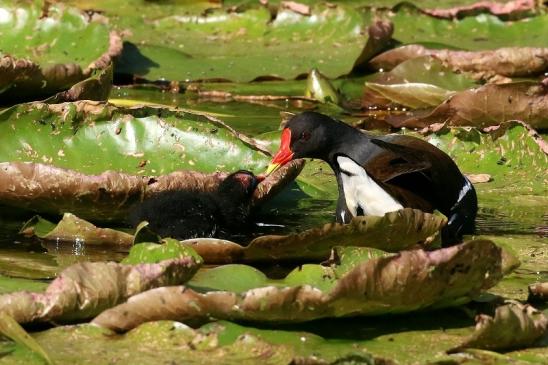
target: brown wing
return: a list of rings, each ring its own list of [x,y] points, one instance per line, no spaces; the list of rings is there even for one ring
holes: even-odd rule
[[[425,157],[423,152],[409,147],[387,142],[377,139],[371,139],[372,143],[382,148],[384,151],[373,158],[367,161],[364,167],[375,179],[386,183],[393,179],[402,175],[419,173],[428,179],[427,171],[432,167],[431,162]]]

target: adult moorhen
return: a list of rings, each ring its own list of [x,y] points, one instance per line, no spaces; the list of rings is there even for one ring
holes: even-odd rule
[[[335,172],[339,193],[336,215],[337,222],[348,223],[354,216],[365,215],[383,215],[388,212],[408,207],[430,212],[436,209],[448,217],[448,224],[442,229],[442,240],[444,247],[460,241],[463,234],[474,233],[477,208],[477,199],[475,189],[467,178],[462,174],[453,160],[444,152],[427,142],[410,136],[400,135],[373,136],[323,114],[312,112],[305,112],[291,118],[287,123],[282,133],[280,149],[274,157],[267,171],[267,175],[292,159],[308,157],[321,159],[327,162]]]
[[[161,236],[182,239],[202,237],[226,237],[233,233],[238,233],[248,225],[250,217],[251,198],[255,189],[261,179],[248,171],[241,170],[227,176],[220,184],[216,192],[201,192],[182,190],[161,192],[145,200],[134,208],[129,215],[128,222],[134,226],[145,220],[149,222],[149,228]]]

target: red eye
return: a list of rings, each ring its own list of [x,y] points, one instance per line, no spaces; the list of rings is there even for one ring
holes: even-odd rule
[[[300,136],[300,139],[307,141],[310,137],[310,133],[306,131],[303,131]]]

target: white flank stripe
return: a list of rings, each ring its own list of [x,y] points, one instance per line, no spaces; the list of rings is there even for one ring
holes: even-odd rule
[[[348,157],[341,156],[337,158],[337,162],[342,173],[341,175],[346,204],[350,212],[355,216],[360,206],[365,215],[370,215],[381,216],[388,212],[395,211],[404,207],[399,203],[373,180],[368,175],[364,169]]]

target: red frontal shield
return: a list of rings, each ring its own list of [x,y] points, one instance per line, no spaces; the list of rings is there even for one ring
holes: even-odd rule
[[[288,162],[292,160],[294,153],[290,150],[291,136],[291,131],[289,128],[285,128],[282,133],[281,138],[280,148],[274,157],[266,172],[267,176],[268,175],[275,171],[282,166]]]

